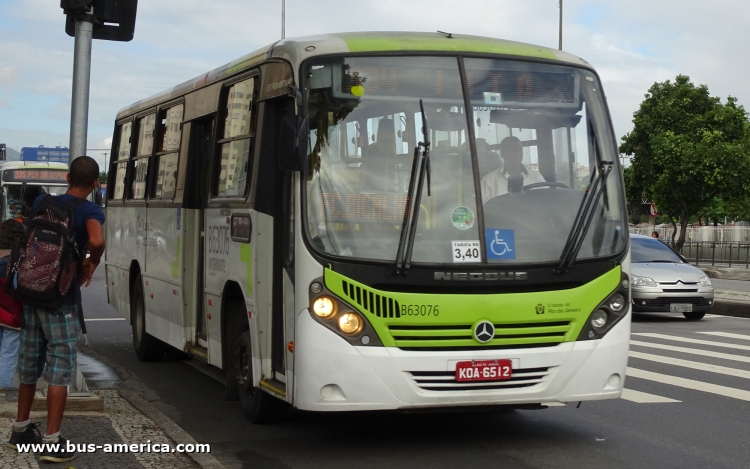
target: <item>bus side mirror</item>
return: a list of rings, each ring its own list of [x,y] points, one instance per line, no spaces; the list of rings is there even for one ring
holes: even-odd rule
[[[306,117],[301,117],[289,114],[283,117],[279,134],[279,169],[287,171],[301,171],[306,157],[307,147],[308,122]]]

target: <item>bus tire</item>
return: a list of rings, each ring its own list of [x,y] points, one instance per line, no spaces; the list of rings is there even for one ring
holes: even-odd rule
[[[244,414],[249,421],[255,424],[263,424],[282,421],[286,416],[290,407],[287,403],[261,390],[253,385],[251,341],[249,327],[245,326],[245,330],[239,336],[236,349],[238,378],[237,382],[239,397]]]
[[[704,317],[706,313],[704,312],[683,312],[684,317],[688,320],[692,320],[693,321],[702,319]]]
[[[142,279],[139,273],[135,280],[131,297],[131,320],[134,350],[137,357],[141,362],[155,361],[161,359],[166,351],[166,347],[164,343],[147,333],[145,321],[145,304]]]

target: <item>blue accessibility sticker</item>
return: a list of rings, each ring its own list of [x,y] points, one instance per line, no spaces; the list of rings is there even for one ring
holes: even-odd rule
[[[489,228],[485,230],[486,238],[486,250],[488,259],[516,259],[515,244],[515,235],[513,230],[506,230]]]

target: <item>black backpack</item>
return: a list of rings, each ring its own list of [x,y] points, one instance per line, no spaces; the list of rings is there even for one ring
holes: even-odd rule
[[[26,231],[19,246],[12,250],[9,265],[6,274],[6,290],[13,296],[23,302],[40,307],[52,309],[60,305],[66,298],[77,276],[83,251],[77,245],[75,237],[75,210],[86,200],[76,197],[62,204],[56,196],[45,195],[38,207],[26,220]]]

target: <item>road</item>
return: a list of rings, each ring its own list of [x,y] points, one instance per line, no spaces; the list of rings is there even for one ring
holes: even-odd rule
[[[717,291],[733,291],[750,292],[750,281],[735,280],[717,279],[711,279],[712,284]]]
[[[83,352],[98,354],[128,370],[153,391],[149,400],[200,443],[211,443],[213,455],[228,468],[453,468],[457,467],[525,469],[534,468],[745,468],[750,460],[750,432],[748,425],[750,394],[750,320],[715,316],[689,323],[680,315],[635,316],[625,398],[614,401],[590,402],[538,410],[424,414],[376,413],[318,414],[294,411],[285,423],[259,427],[246,422],[237,402],[223,401],[223,385],[199,370],[203,365],[174,358],[156,363],[139,363],[132,352],[130,326],[107,304],[103,275],[100,268],[91,287],[83,291],[90,345]],[[117,380],[101,366],[98,377],[91,375],[90,383],[116,385]],[[87,376],[98,367],[87,366]]]

